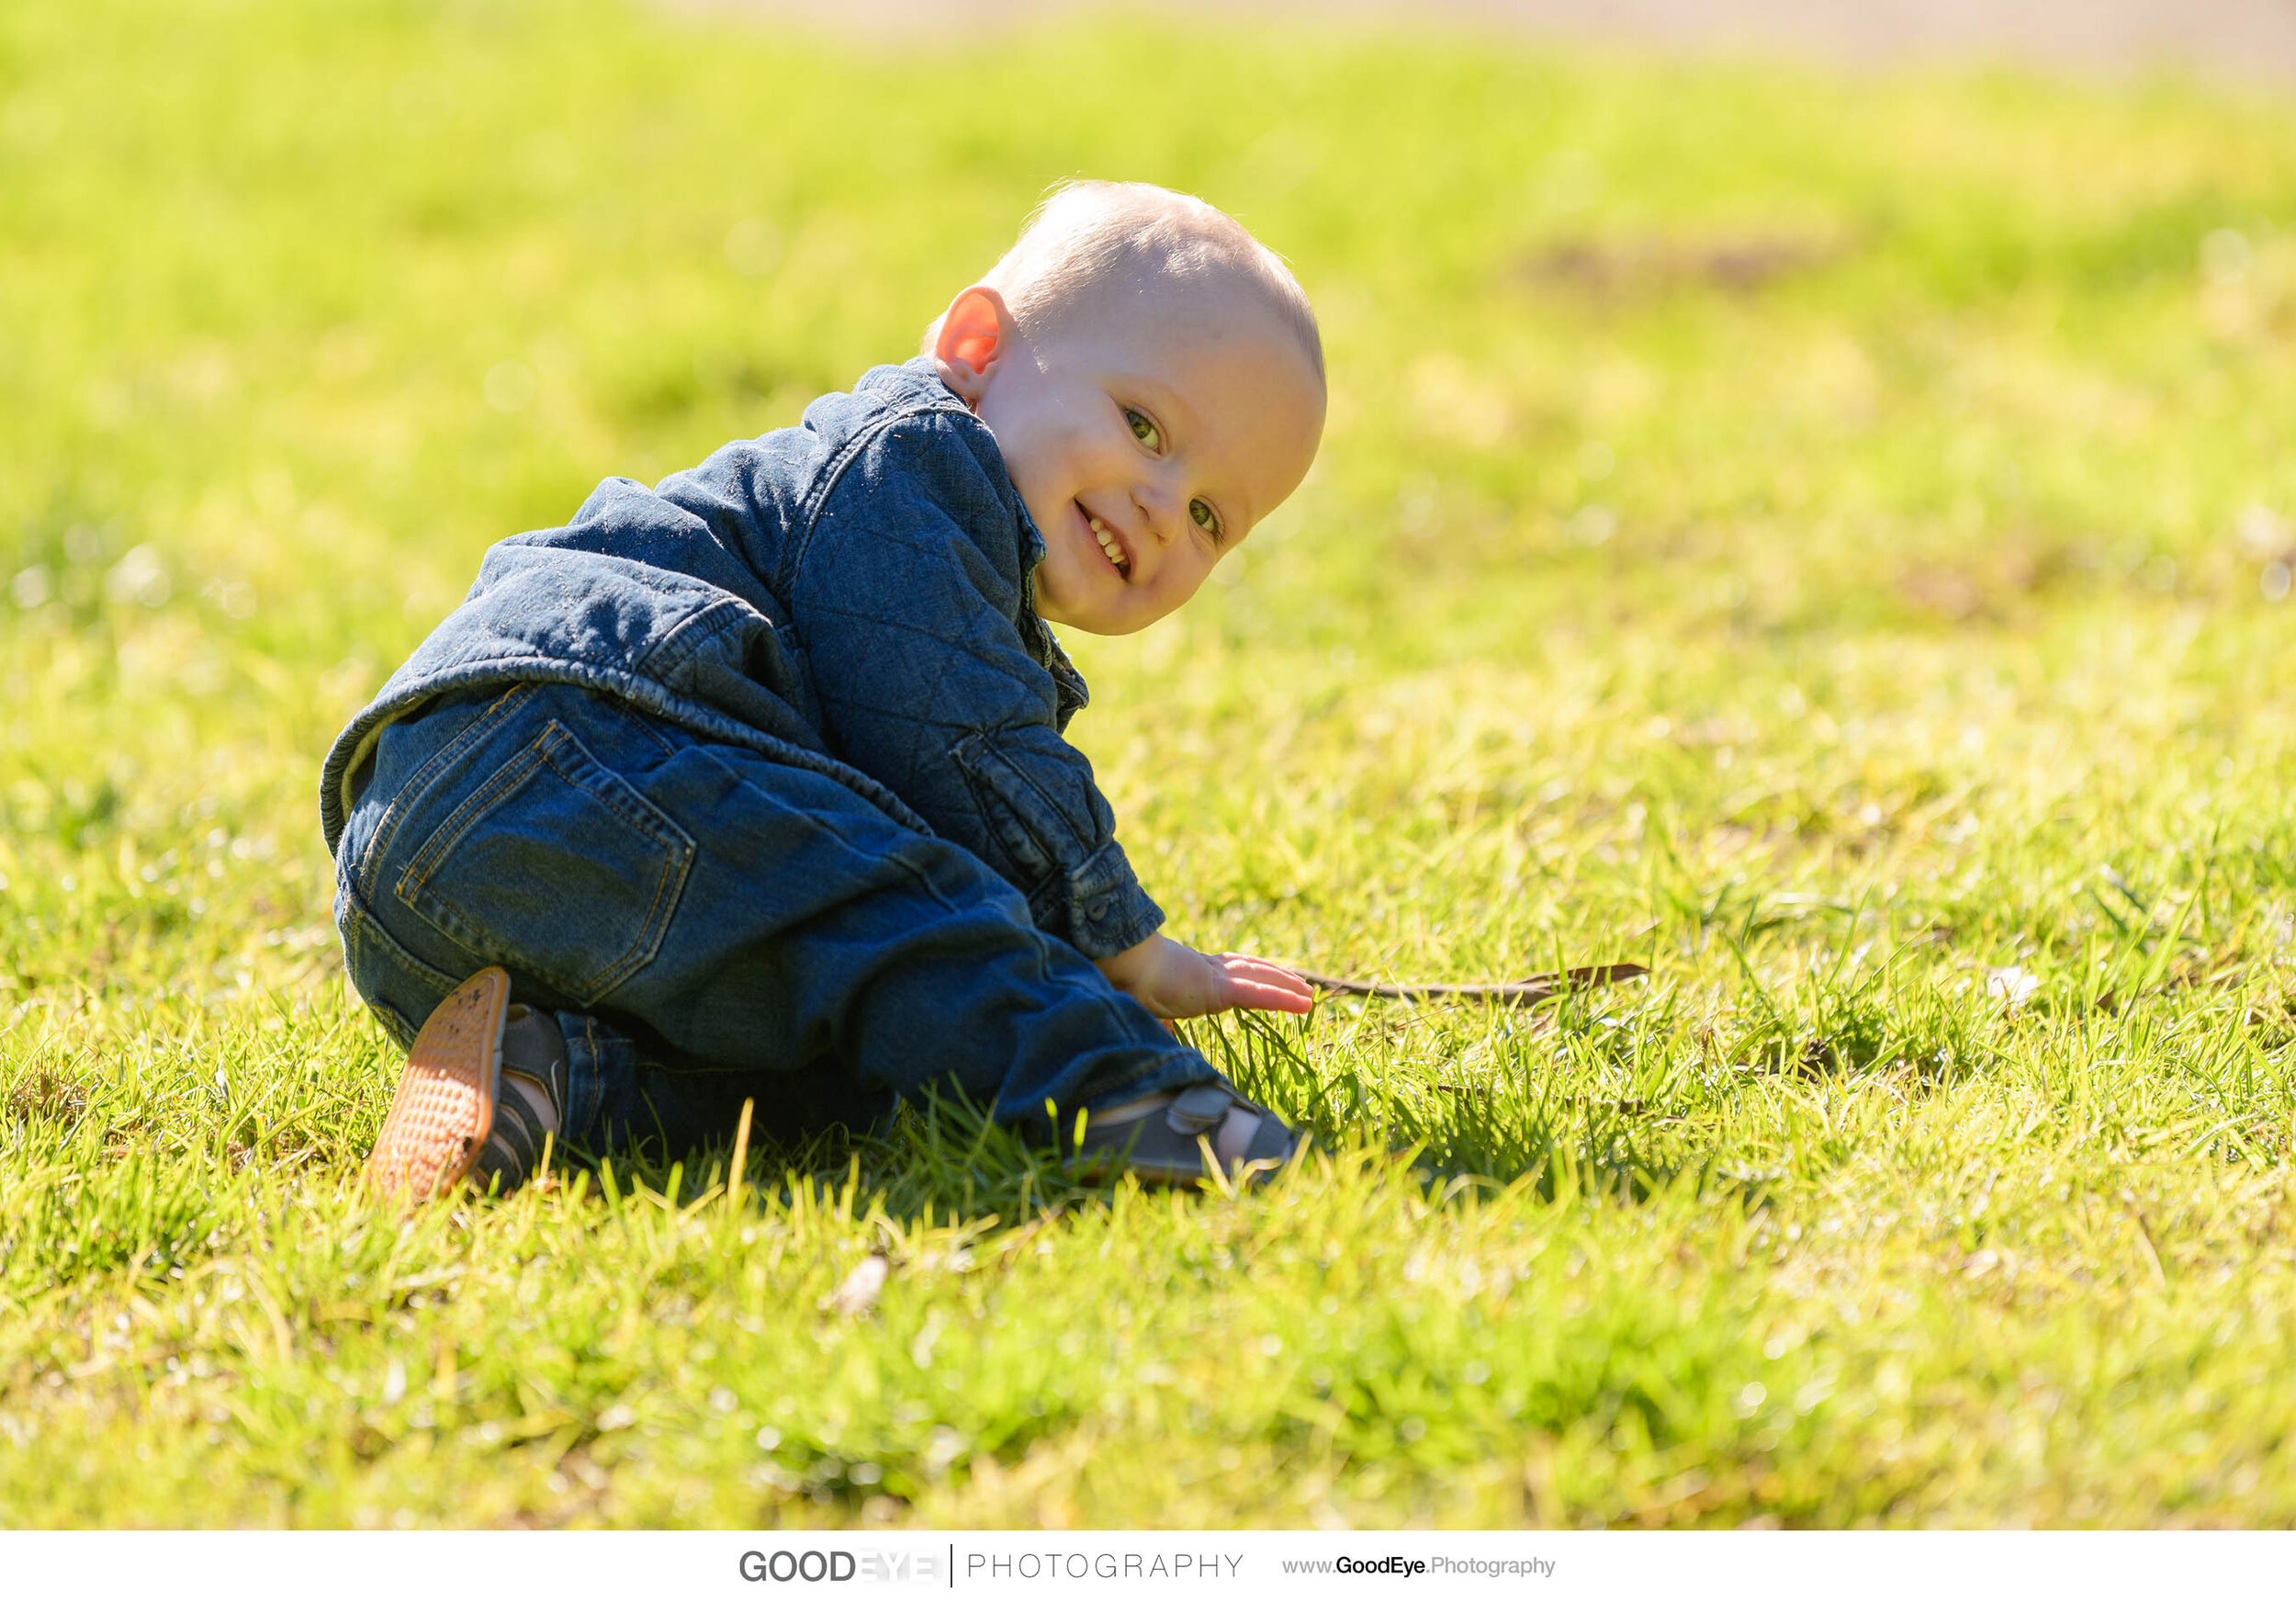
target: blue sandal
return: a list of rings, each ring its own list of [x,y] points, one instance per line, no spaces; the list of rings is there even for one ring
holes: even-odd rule
[[[1221,1082],[1210,1082],[1087,1115],[1081,1139],[1074,1137],[1068,1166],[1079,1179],[1097,1179],[1129,1172],[1145,1184],[1181,1185],[1200,1182],[1217,1171],[1252,1184],[1263,1183],[1310,1145],[1305,1136]]]

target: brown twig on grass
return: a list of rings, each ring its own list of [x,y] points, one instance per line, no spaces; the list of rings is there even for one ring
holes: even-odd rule
[[[1505,1006],[1528,1008],[1571,990],[1586,989],[1646,976],[1649,971],[1642,964],[1623,963],[1571,968],[1561,972],[1536,975],[1511,982],[1474,984],[1417,983],[1379,983],[1323,976],[1295,969],[1300,978],[1318,989],[1341,994],[1408,1000],[1454,999],[1488,1000]]]

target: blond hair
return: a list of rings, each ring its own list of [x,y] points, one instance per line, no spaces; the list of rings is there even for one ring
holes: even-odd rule
[[[1032,214],[1016,243],[981,281],[999,291],[1024,333],[1055,324],[1111,286],[1184,281],[1222,272],[1241,272],[1296,337],[1322,382],[1325,365],[1319,329],[1308,298],[1282,259],[1228,215],[1198,197],[1144,183],[1076,179],[1056,186]],[[926,331],[923,351],[932,352],[942,320],[936,318]]]

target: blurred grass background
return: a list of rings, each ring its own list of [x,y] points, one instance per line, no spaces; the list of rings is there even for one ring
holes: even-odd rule
[[[597,4],[24,4],[0,27],[0,1517],[8,1522],[2287,1522],[2294,917],[2296,107],[2213,82],[1672,62],[1387,26],[1062,24],[898,48]],[[1658,981],[1569,1007],[1550,1028],[1479,1013],[1327,1006],[1305,1031],[1205,1025],[1199,1038],[1340,1156],[1274,1197],[1193,1202],[1075,1192],[992,1134],[920,1122],[888,1144],[760,1154],[742,1207],[720,1190],[725,1154],[393,1227],[350,1186],[396,1067],[339,982],[314,794],[327,739],[456,600],[493,539],[563,520],[601,476],[659,477],[912,349],[926,320],[1000,252],[1046,184],[1074,174],[1140,177],[1205,194],[1290,257],[1322,313],[1334,417],[1315,475],[1182,615],[1134,640],[1073,640],[1097,696],[1077,728],[1176,935],[1349,972],[1449,979],[1635,956]],[[870,1252],[895,1265],[880,1306],[849,1317],[826,1296]]]

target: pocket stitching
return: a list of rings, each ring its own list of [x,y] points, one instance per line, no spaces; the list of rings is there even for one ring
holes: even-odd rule
[[[521,683],[486,707],[418,769],[391,798],[368,841],[357,876],[360,891],[370,900],[376,893],[373,872],[380,864],[407,812],[420,801],[445,765],[465,754],[467,746],[487,732],[532,694],[537,686]]]
[[[399,899],[411,910],[482,956],[478,935],[449,903],[433,894],[425,897],[429,907],[416,906],[416,897],[430,889],[433,875],[476,825],[546,765],[574,791],[596,803],[663,853],[663,864],[637,936],[626,951],[595,973],[577,982],[535,968],[536,975],[562,987],[567,994],[586,1006],[612,990],[657,954],[666,935],[670,914],[690,872],[696,847],[689,834],[593,757],[554,718],[524,750],[509,760],[440,825],[393,886]],[[632,809],[614,790],[595,784],[557,757],[565,747],[635,798],[642,812]]]
[[[465,798],[431,836],[401,874],[394,889],[399,897],[411,905],[412,897],[428,888],[433,873],[477,823],[527,779],[542,762],[541,747],[557,726],[554,722],[529,746],[503,764],[479,788]]]
[[[1061,872],[1059,857],[1011,795],[987,771],[990,759],[1001,761],[1023,785],[1035,789],[1009,761],[993,750],[984,738],[976,734],[961,742],[951,751],[982,810],[992,835],[1019,866],[1029,866],[1017,861],[1019,854],[999,823],[1008,823],[1033,850],[1042,866],[1032,870],[1033,889],[1052,882]]]
[[[602,805],[663,850],[666,857],[638,939],[624,956],[591,980],[590,1000],[609,992],[655,955],[666,935],[670,916],[690,871],[695,849],[693,840],[623,779],[604,768],[568,733],[554,723],[551,728],[562,738],[541,750],[540,758],[571,785]],[[617,794],[585,784],[556,756],[561,745],[570,745],[591,765],[615,781],[649,816],[640,816],[624,807]]]

